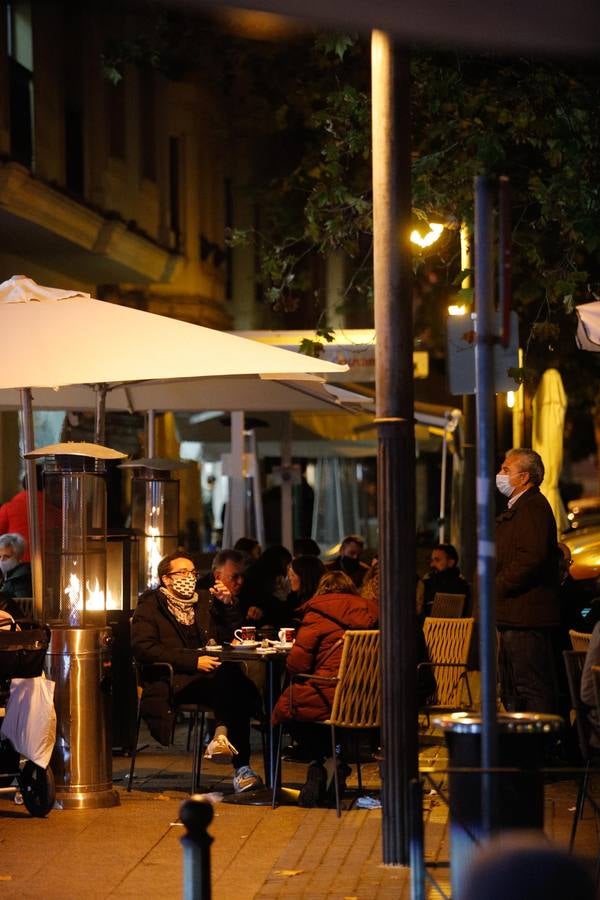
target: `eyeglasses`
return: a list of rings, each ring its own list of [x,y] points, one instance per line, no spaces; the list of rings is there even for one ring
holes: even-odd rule
[[[180,570],[172,572],[167,573],[168,577],[180,576],[191,575],[196,578],[199,576],[199,572],[195,569],[189,570]]]

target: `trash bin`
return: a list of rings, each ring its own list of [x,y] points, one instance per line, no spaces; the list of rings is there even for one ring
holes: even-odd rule
[[[542,768],[549,736],[561,729],[563,722],[559,716],[531,713],[503,713],[497,717],[498,741],[498,767],[519,768],[518,772],[495,773],[491,776],[494,793],[494,822],[496,830],[529,829],[544,829],[544,788]],[[449,772],[450,831],[450,849],[452,896],[460,898],[464,875],[477,846],[474,839],[483,838],[481,798],[482,775],[480,771],[455,772]],[[480,770],[482,717],[461,713],[455,713],[436,718],[434,723],[444,730],[449,756],[449,768]]]
[[[57,805],[65,809],[101,808],[119,805],[119,797],[112,785],[112,763],[110,726],[111,660],[111,629],[106,627],[73,628],[53,625],[46,660],[46,673],[55,683],[55,704],[57,715],[57,739],[51,762],[56,782]]]

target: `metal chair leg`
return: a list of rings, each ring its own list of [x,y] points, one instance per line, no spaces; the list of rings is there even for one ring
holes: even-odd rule
[[[281,761],[281,748],[283,731],[283,727],[281,724],[278,726],[277,749],[276,748],[275,769],[272,788],[272,809],[276,809],[277,797],[277,793],[279,778],[279,772]]]
[[[569,852],[573,851],[576,833],[579,822],[583,815],[583,812],[589,777],[589,772],[590,762],[588,761],[581,779],[579,787],[569,843]]]
[[[338,762],[336,754],[336,743],[335,726],[331,725],[332,753],[334,769],[334,779],[336,803],[336,813],[338,818],[341,817],[341,803],[340,790],[338,766]]]
[[[136,729],[135,743],[132,749],[129,776],[129,780],[127,788],[127,792],[131,792],[133,782],[134,772],[137,754],[139,739],[139,735],[141,724],[141,709],[138,710]]]
[[[197,793],[200,785],[202,750],[202,738],[204,730],[204,723],[205,715],[204,711],[197,711],[192,714],[194,722],[193,753],[192,772],[192,794]]]

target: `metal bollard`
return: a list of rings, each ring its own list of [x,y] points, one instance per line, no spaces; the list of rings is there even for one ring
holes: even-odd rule
[[[200,795],[193,795],[180,806],[180,818],[187,830],[187,834],[181,839],[184,850],[183,893],[184,900],[211,900],[210,846],[214,839],[208,834],[207,829],[213,817],[213,808],[211,803]]]

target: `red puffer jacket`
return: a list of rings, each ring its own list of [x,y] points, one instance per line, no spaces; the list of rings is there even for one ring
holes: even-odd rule
[[[287,669],[290,674],[309,673],[331,677],[337,675],[341,658],[343,633],[349,629],[371,629],[377,627],[378,613],[375,601],[351,594],[331,593],[313,597],[300,610],[302,617],[294,645],[287,658]],[[316,721],[326,719],[330,713],[336,684],[326,685],[316,682],[294,684],[293,689],[288,687],[279,698],[273,711],[274,725],[289,719],[303,721]]]

